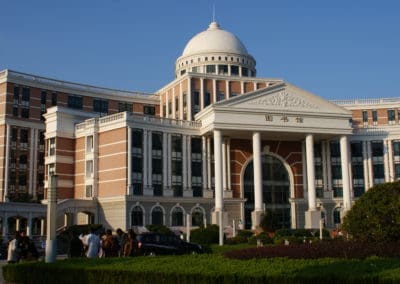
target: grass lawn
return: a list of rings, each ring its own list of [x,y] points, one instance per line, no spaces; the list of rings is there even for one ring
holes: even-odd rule
[[[334,259],[299,260],[282,258],[241,260],[226,259],[219,253],[212,254],[175,256],[140,257],[130,258],[97,259],[93,260],[81,259],[58,261],[52,264],[46,264],[42,262],[8,265],[3,268],[3,274],[7,281],[19,283],[54,283],[58,284],[69,283],[94,283],[98,284],[103,283],[204,283],[313,283],[318,280],[327,283],[400,283],[400,258],[383,258],[371,257],[364,260],[356,260]],[[215,248],[220,251],[231,250],[232,246],[224,246]],[[240,246],[233,246],[235,248],[243,248]]]

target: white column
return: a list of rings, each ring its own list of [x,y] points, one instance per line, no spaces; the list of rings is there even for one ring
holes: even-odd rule
[[[230,96],[229,80],[226,80],[226,93],[225,97],[227,100]]]
[[[201,111],[204,107],[204,79],[202,78],[200,78],[200,93],[199,95],[200,109]]]
[[[217,87],[216,80],[214,79],[212,80],[213,94],[213,103],[217,102]]]
[[[187,86],[188,90],[187,95],[187,120],[190,121],[192,120],[192,94],[191,81],[191,77],[188,77],[187,82]]]
[[[202,136],[202,175],[203,191],[207,189],[208,180],[207,177],[207,138],[204,136]]]
[[[167,144],[168,137],[167,139],[168,134],[165,132],[163,132],[163,186],[164,188],[168,187],[168,152],[167,147],[168,149],[168,142]]]
[[[9,164],[10,146],[11,132],[11,128],[9,124],[7,124],[6,129],[6,137],[5,156],[5,160],[4,179],[4,190],[2,198],[3,202],[9,201],[8,200],[8,190],[9,184],[8,186],[9,170]],[[6,223],[5,223],[6,225],[8,224]]]
[[[16,221],[16,231],[19,231],[20,229],[20,220],[17,216]]]
[[[244,94],[245,90],[244,89],[244,82],[242,81],[240,81],[241,93],[242,94]],[[241,68],[238,69],[241,70]]]
[[[176,101],[175,92],[175,88],[172,88],[172,118],[175,119],[176,119]]]
[[[327,159],[326,146],[327,142],[325,141],[321,141],[321,153],[323,176],[323,186],[324,192],[328,190],[328,182],[327,167],[329,166],[327,163]]]
[[[224,138],[222,141],[222,174],[223,174],[222,178],[223,190],[226,191],[227,189],[227,157],[226,153],[227,149],[226,143],[226,139]]]
[[[327,184],[328,190],[332,190],[332,175],[331,160],[330,147],[330,143],[328,140],[326,143],[326,153],[327,171]]]
[[[34,142],[33,161],[33,182],[32,180],[33,186],[33,190],[32,195],[33,193],[33,199],[36,199],[37,195],[37,189],[38,191],[37,184],[37,178],[38,168],[37,170],[38,164],[38,149],[39,129],[34,129],[35,133],[34,138]]]
[[[35,137],[34,128],[31,128],[30,131],[30,138],[29,149],[30,147],[29,156],[29,163],[28,167],[29,171],[28,190],[28,194],[32,194],[33,190],[33,176],[34,172],[33,165],[34,163],[33,156],[35,148],[34,145]]]
[[[186,135],[182,135],[182,182],[183,190],[186,190],[188,186],[187,179],[187,140]]]
[[[40,220],[40,236],[44,236],[45,234],[45,219],[43,218],[41,219]],[[74,225],[73,223],[72,225]]]
[[[350,209],[351,207],[351,188],[350,184],[349,165],[349,146],[348,137],[346,136],[342,136],[341,135],[340,140],[341,163],[342,175],[343,197],[344,210],[346,211]]]
[[[27,221],[26,234],[27,236],[31,236],[32,234],[32,213],[30,213],[29,212]]]
[[[148,135],[147,130],[143,130],[143,170],[143,190],[146,190],[148,186],[148,146]]]
[[[166,112],[164,116],[164,117],[169,118],[169,94],[168,91],[165,95]]]
[[[383,140],[383,149],[384,155],[383,160],[384,158],[384,174],[385,182],[389,182],[390,180],[389,160],[389,152],[388,148],[389,141],[387,140]]]
[[[257,90],[257,82],[254,82],[253,85],[254,90]],[[250,73],[250,70],[249,71]]]
[[[182,120],[183,120],[183,95],[182,84],[182,80],[179,84],[179,119]]]
[[[261,151],[261,137],[259,132],[254,132],[252,136],[253,148],[253,161],[254,177],[255,211],[263,211],[263,206],[262,183],[262,174]]]
[[[368,161],[368,165],[369,183],[369,188],[374,186],[374,180],[373,169],[372,152],[371,145],[371,141],[367,141],[367,145]]]
[[[306,137],[306,154],[307,174],[308,196],[308,209],[311,211],[316,210],[316,199],[315,180],[315,176],[314,155],[313,134],[308,134]]]
[[[211,189],[212,187],[212,182],[211,165],[211,138],[209,137],[207,137],[207,185],[208,189]]]
[[[392,140],[388,140],[388,155],[389,173],[389,181],[393,182],[395,179],[394,168],[394,164],[393,147],[393,142]]]
[[[133,194],[132,187],[132,130],[129,126],[127,130],[128,131],[127,136],[128,137],[127,146],[127,189],[126,193],[127,195],[131,195]]]
[[[171,142],[171,138],[172,138],[170,133],[168,133],[167,145],[168,159],[168,176],[167,174],[168,180],[168,188],[171,189],[172,183],[172,169],[171,164],[172,160],[171,159],[172,155],[171,150],[172,152]]]
[[[365,193],[369,188],[369,169],[368,154],[367,143],[366,141],[362,141],[362,145],[363,163],[364,183],[364,185]]]
[[[187,137],[187,159],[186,157],[187,163],[187,189],[192,189],[192,156],[191,141],[191,137],[189,134]]]
[[[231,163],[230,146],[230,139],[227,139],[227,172],[228,186],[227,184],[228,190],[230,190],[232,189],[231,184]]]
[[[152,190],[152,131],[149,130],[148,133],[148,151],[147,155],[148,163],[148,172],[147,176],[148,178],[148,189],[151,190]]]
[[[222,138],[221,131],[219,130],[214,130],[214,158],[215,168],[214,166],[215,174],[215,211],[223,211],[223,195],[222,174]]]

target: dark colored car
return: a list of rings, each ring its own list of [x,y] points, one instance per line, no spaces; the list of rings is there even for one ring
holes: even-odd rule
[[[182,240],[174,234],[165,234],[152,232],[137,234],[137,246],[136,255],[166,255],[195,254],[204,253],[202,246],[197,244],[187,242]]]

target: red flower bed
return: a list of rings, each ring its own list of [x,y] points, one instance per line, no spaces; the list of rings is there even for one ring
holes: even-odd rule
[[[400,242],[392,243],[370,243],[350,241],[335,240],[333,241],[327,241],[311,243],[271,246],[230,251],[223,254],[226,258],[241,259],[265,258],[284,257],[295,259],[313,259],[329,257],[330,258],[340,258],[353,259],[351,258],[363,259],[370,256],[389,257],[400,257]]]

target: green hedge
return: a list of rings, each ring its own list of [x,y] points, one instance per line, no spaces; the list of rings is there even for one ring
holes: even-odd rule
[[[362,260],[325,259],[309,260],[294,260],[282,258],[268,259],[253,259],[244,261],[227,259],[217,254],[212,255],[202,255],[146,257],[103,259],[84,259],[59,261],[52,264],[46,264],[42,262],[7,265],[3,267],[3,275],[6,281],[17,283],[55,283],[59,284],[70,283],[78,284],[125,283],[238,283],[313,283],[317,281],[325,283],[400,283],[400,258],[385,259],[374,257]]]

